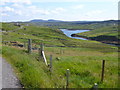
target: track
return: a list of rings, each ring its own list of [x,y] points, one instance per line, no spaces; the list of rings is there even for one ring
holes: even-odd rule
[[[2,69],[1,69],[2,75],[0,74],[0,80],[2,82],[2,88],[21,88],[22,87],[14,72],[13,71],[12,67],[10,66],[10,64],[7,63],[5,59],[3,59],[0,57],[0,67],[2,63]],[[1,79],[1,78],[3,78]],[[0,68],[1,68],[1,67]]]

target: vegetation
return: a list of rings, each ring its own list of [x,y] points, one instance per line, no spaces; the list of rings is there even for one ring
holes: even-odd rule
[[[75,88],[90,88],[94,85],[93,84],[97,82],[100,88],[113,88],[117,87],[117,82],[118,78],[117,72],[118,74],[118,70],[117,52],[105,53],[100,52],[92,50],[92,52],[91,54],[91,50],[89,50],[85,48],[62,48],[63,51],[64,49],[64,53],[62,55],[60,52],[61,48],[55,47],[46,47],[45,50],[47,58],[48,61],[49,59],[49,55],[52,54],[53,56],[53,72],[51,75],[48,68],[42,61],[37,61],[37,59],[35,59],[39,56],[35,53],[31,54],[33,55],[29,55],[24,51],[26,50],[20,50],[6,46],[3,46],[3,56],[14,66],[18,76],[21,82],[24,86],[26,88],[57,88],[57,87],[61,88],[65,87],[66,83],[66,69],[70,68],[70,82],[69,80],[70,86],[68,87]],[[101,76],[101,64],[103,59],[106,60],[105,71],[105,76],[104,83],[102,83],[100,82]],[[56,60],[59,56],[60,60]]]
[[[99,27],[96,28],[88,32],[84,32],[76,35],[78,36],[85,37],[89,39],[98,41],[106,43],[116,44],[120,44],[118,42],[120,39],[119,35],[118,34],[119,32],[117,26],[118,28],[118,25],[113,23],[114,24],[110,24],[109,26],[109,24],[105,26]]]
[[[2,23],[2,25],[1,29],[4,31],[10,31],[18,29],[20,27],[13,25],[15,24],[9,23]],[[3,27],[3,28],[2,29],[2,27]]]
[[[15,27],[13,23],[3,23],[2,31],[3,30],[7,31],[2,33],[3,40],[3,45],[2,52],[3,57],[7,59],[9,63],[11,63],[14,68],[16,72],[16,74],[25,88],[65,88],[66,86],[66,69],[70,69],[70,78],[69,83],[70,83],[69,87],[72,88],[91,88],[95,84],[93,83],[98,83],[98,87],[101,88],[117,88],[118,82],[118,48],[113,46],[101,43],[96,41],[92,41],[86,40],[87,41],[69,38],[62,33],[59,29],[46,27],[33,25],[32,24],[26,25],[28,23],[22,23],[22,28],[16,26]],[[51,53],[53,56],[53,71],[54,72],[50,73],[49,68],[50,67],[46,66],[44,62],[38,60],[39,54],[38,56],[38,51],[33,51],[32,54],[28,54],[26,48],[13,46],[10,42],[11,41],[17,42],[23,44],[29,40],[26,39],[32,39],[32,40],[33,47],[39,47],[40,42],[45,44],[45,52],[47,59],[48,63]],[[101,68],[102,60],[106,60],[105,69],[105,76],[104,83],[100,82],[101,76]],[[9,24],[12,28],[16,28],[14,30],[8,29],[6,28],[9,28]],[[5,45],[4,43],[9,42]]]

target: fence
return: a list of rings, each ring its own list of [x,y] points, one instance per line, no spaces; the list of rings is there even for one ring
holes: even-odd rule
[[[53,59],[53,55],[50,55],[50,59],[48,60],[50,60],[50,64],[48,64],[45,54],[44,48],[44,44],[42,42],[40,45],[40,48],[36,48],[36,50],[38,50],[39,54],[38,58],[39,56],[39,61],[42,61],[43,60],[46,66],[48,66],[50,73],[52,76],[53,68],[53,63],[52,65],[53,62],[52,57]],[[25,41],[24,44],[22,47],[27,48],[28,54],[32,54],[32,52],[34,49],[32,46],[32,40],[30,39],[28,39],[28,44],[26,45]],[[70,69],[67,69],[66,72],[66,83],[65,88],[69,88],[70,80]],[[105,81],[104,80],[105,65],[105,60],[102,60],[101,76],[101,82]],[[6,41],[8,42],[3,42],[6,46],[7,44],[10,45],[10,44],[7,43],[11,43],[15,46],[19,46],[21,45],[17,43],[19,42],[10,42]],[[94,89],[97,89],[98,88],[98,84],[96,82],[93,86]],[[64,50],[60,49],[60,54],[64,54]],[[57,59],[59,59],[58,57]]]

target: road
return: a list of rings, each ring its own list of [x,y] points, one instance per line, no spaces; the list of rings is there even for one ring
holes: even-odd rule
[[[2,89],[2,58],[0,56],[0,90]]]
[[[14,72],[13,71],[12,67],[11,66],[10,64],[8,64],[5,59],[3,59],[0,57],[0,82],[2,82],[2,83],[0,83],[0,87],[2,87],[2,88],[21,88],[21,85]],[[2,84],[2,85],[1,85]]]

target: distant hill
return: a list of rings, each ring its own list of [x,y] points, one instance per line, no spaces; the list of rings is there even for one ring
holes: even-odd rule
[[[39,19],[35,19],[30,21],[28,22],[46,22],[46,20]]]
[[[39,19],[35,19],[27,22],[25,23],[31,23],[35,25],[44,26],[46,26],[52,28],[60,28],[75,29],[94,29],[100,27],[102,27],[106,25],[116,24],[117,25],[118,24],[118,20],[113,20],[99,21],[64,21],[51,19],[47,20]]]
[[[65,22],[63,21],[51,19],[47,20],[39,19],[35,19],[28,22]]]
[[[34,23],[41,22],[46,22],[44,23],[51,22],[67,22],[80,23],[88,23],[99,22],[101,21],[67,21],[57,20],[51,19],[47,20],[39,19],[34,19],[30,21],[27,22],[33,22],[31,23],[36,22]]]
[[[51,19],[47,20],[39,19],[34,19],[30,21],[27,22],[32,23],[37,23],[41,22],[46,23],[53,22],[51,23],[58,22],[64,22],[68,23],[81,24],[85,24],[98,23],[115,23],[120,21],[120,20],[113,20],[99,21],[67,21],[57,20]]]

